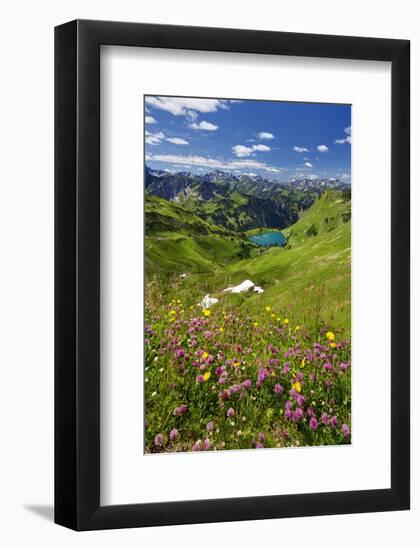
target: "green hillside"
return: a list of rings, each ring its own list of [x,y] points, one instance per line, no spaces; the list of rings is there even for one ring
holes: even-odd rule
[[[261,310],[261,306],[274,307],[298,324],[319,325],[326,321],[331,322],[348,337],[350,329],[351,217],[351,204],[343,192],[327,191],[317,199],[310,209],[304,212],[299,220],[283,232],[288,240],[287,247],[262,249],[215,225],[211,225],[188,212],[187,217],[182,207],[155,197],[146,207],[146,220],[149,212],[154,212],[153,231],[147,229],[146,248],[146,268],[149,276],[162,273],[174,275],[167,290],[170,297],[180,298],[187,303],[195,303],[208,293],[220,299],[220,308],[235,303],[251,313]],[[264,289],[264,294],[246,293],[236,295],[221,293],[222,288],[240,283],[248,278]],[[187,273],[187,277],[181,281],[177,275],[183,272]],[[162,223],[159,230],[155,223],[157,218]],[[170,224],[174,224],[175,231],[169,232]]]
[[[226,267],[229,263],[238,259],[253,247],[252,243],[241,239],[225,228],[211,224],[178,205],[155,196],[145,196],[145,207],[146,233],[145,242],[146,272],[148,276],[155,274],[180,274],[186,271],[190,273],[201,273],[214,272]]]

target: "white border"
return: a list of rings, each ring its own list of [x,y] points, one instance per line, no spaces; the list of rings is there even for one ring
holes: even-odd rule
[[[379,488],[390,487],[390,125],[390,63],[201,52],[191,52],[106,46],[101,48],[101,321],[101,505],[115,504]],[[352,164],[352,292],[353,408],[351,446],[154,455],[143,455],[143,233],[143,94],[153,94],[351,103],[353,135]]]

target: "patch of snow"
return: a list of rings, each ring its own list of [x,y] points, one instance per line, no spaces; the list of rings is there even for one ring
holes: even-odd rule
[[[225,289],[223,289],[223,292],[240,293],[249,291],[253,291],[259,293],[263,293],[264,291],[261,287],[257,286],[250,280],[246,280],[236,286],[229,287]]]
[[[199,305],[203,308],[208,308],[215,304],[219,302],[219,299],[215,298],[213,298],[209,295],[206,295],[202,300]]]
[[[223,292],[239,293],[244,292],[245,292],[251,289],[255,286],[253,282],[250,280],[246,280],[236,286],[230,287],[229,287],[223,290]]]

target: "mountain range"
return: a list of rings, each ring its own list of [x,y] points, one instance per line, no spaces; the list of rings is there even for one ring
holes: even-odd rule
[[[327,190],[344,191],[350,194],[350,186],[337,179],[298,179],[285,183],[270,181],[260,176],[238,175],[218,170],[201,175],[185,172],[171,173],[145,166],[145,185],[146,201],[149,196],[156,196],[178,204],[188,212],[208,223],[220,226],[232,231],[241,232],[257,228],[274,228],[283,229],[295,223],[299,217],[299,213],[311,206],[319,195]]]

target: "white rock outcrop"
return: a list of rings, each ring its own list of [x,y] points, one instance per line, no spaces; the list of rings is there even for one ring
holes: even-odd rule
[[[250,280],[246,280],[241,283],[240,284],[235,286],[229,287],[223,290],[223,292],[240,293],[249,291],[253,291],[259,293],[263,293],[264,291],[261,287],[257,286]]]
[[[214,298],[209,295],[206,295],[202,300],[199,305],[201,307],[206,309],[219,302],[219,300],[218,298]]]

